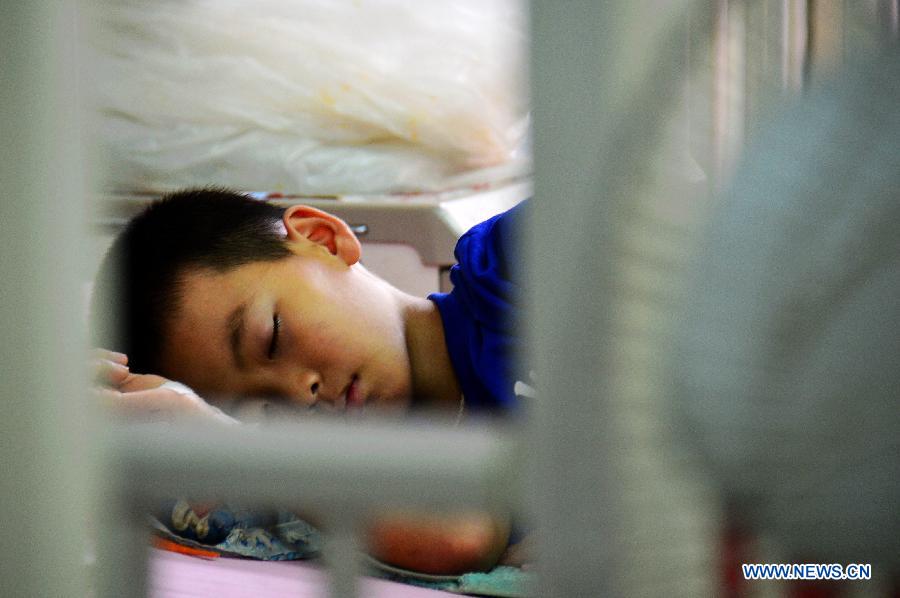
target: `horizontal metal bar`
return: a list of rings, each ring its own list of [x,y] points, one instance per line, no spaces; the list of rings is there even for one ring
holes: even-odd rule
[[[111,482],[127,494],[127,500],[143,504],[173,496],[205,496],[248,503],[302,504],[306,508],[339,508],[360,513],[385,504],[400,506],[428,506],[450,510],[469,507],[508,508],[515,483],[513,461],[515,443],[507,430],[489,427],[453,428],[421,423],[380,422],[360,424],[312,421],[285,426],[252,428],[240,426],[205,429],[181,425],[132,425],[111,428],[107,441]]]

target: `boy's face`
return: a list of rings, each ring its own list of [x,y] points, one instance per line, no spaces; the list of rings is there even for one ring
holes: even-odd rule
[[[402,313],[392,288],[322,245],[303,238],[288,242],[294,255],[274,262],[253,262],[222,273],[194,269],[183,274],[176,314],[165,333],[163,374],[188,384],[212,402],[219,396],[271,397],[280,404],[303,409],[313,405],[326,410],[383,409],[406,408],[412,393],[411,369]]]

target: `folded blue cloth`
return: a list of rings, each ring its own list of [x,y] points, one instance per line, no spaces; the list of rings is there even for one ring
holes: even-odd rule
[[[416,586],[462,594],[471,594],[481,596],[493,596],[507,598],[522,598],[533,595],[536,580],[534,572],[507,566],[498,566],[488,572],[476,572],[463,574],[459,576],[434,576],[408,571],[403,571],[373,560],[373,573],[379,577]]]
[[[156,532],[173,541],[197,548],[212,549],[221,554],[266,560],[294,560],[311,558],[320,554],[322,543],[321,535],[316,528],[289,512],[281,510],[270,511],[246,509],[229,505],[218,505],[207,513],[199,514],[186,501],[178,500],[166,504],[153,521]]]

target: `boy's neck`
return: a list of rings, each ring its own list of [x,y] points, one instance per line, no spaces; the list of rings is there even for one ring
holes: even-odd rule
[[[415,401],[421,406],[457,410],[461,400],[461,392],[446,344],[442,319],[436,305],[431,300],[405,295],[401,302],[406,330],[406,341],[411,365],[413,393]]]

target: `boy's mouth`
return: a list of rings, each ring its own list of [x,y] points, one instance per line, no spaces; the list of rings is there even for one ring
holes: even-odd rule
[[[343,392],[345,409],[360,409],[365,405],[366,399],[359,388],[358,379],[358,375],[354,375],[352,378],[350,383],[344,393]]]

